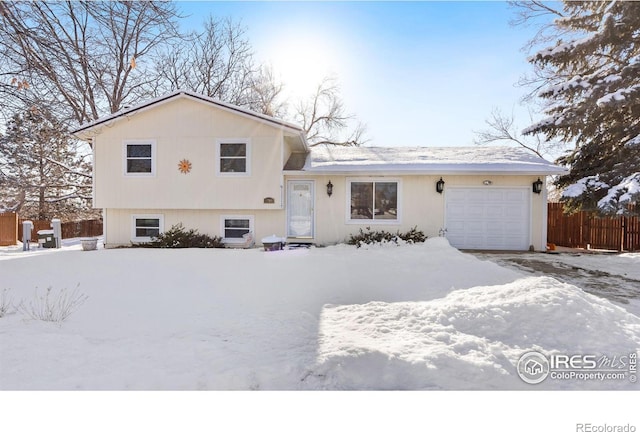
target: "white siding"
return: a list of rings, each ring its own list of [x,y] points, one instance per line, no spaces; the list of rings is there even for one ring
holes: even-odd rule
[[[546,200],[543,194],[532,194],[531,185],[539,176],[497,176],[493,175],[471,176],[443,176],[445,183],[444,194],[436,193],[435,186],[441,175],[427,176],[412,175],[404,176],[393,176],[387,178],[401,178],[402,221],[386,225],[375,225],[366,220],[361,223],[346,222],[345,218],[347,202],[346,196],[348,183],[347,176],[327,175],[324,176],[291,176],[287,179],[314,179],[316,183],[315,205],[316,219],[315,242],[321,244],[333,244],[345,241],[350,234],[357,233],[359,229],[369,226],[373,229],[383,229],[389,231],[406,231],[416,226],[430,237],[438,236],[441,229],[446,228],[445,211],[445,202],[447,195],[457,187],[476,188],[480,191],[498,191],[502,189],[519,189],[529,202],[529,207],[525,212],[528,237],[525,250],[532,244],[536,250],[545,250],[546,242],[543,230],[546,225]],[[326,185],[330,179],[333,185],[333,195],[329,197],[326,192]],[[523,210],[519,205],[505,210],[509,213]],[[492,184],[488,186],[483,185],[483,180],[490,180]],[[497,197],[490,192],[487,197]],[[348,179],[357,178],[349,174]],[[481,199],[483,192],[476,196]],[[499,210],[489,209],[490,213]],[[362,178],[371,178],[363,174]]]
[[[279,128],[189,99],[176,99],[146,111],[139,112],[120,120],[111,127],[104,127],[94,141],[95,206],[99,208],[192,209],[281,209],[283,133]],[[217,144],[228,139],[244,139],[251,143],[249,157],[250,175],[236,176],[216,176],[216,168],[218,164]],[[123,146],[125,142],[144,142],[154,142],[154,176],[128,176],[123,173],[124,161]],[[191,171],[186,174],[179,172],[178,165],[181,160],[188,160],[192,165]],[[263,202],[266,197],[274,198],[274,203],[268,205]]]

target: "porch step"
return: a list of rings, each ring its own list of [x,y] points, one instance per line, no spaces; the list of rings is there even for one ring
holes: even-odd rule
[[[287,242],[285,246],[289,249],[298,249],[307,248],[307,249],[314,245],[312,244],[314,243],[294,242]]]

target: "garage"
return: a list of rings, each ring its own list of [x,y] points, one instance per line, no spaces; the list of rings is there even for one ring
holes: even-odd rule
[[[445,193],[446,207],[445,218],[446,236],[452,245],[460,249],[515,250],[528,250],[531,243],[530,238],[530,190],[526,188],[464,188],[450,187]]]

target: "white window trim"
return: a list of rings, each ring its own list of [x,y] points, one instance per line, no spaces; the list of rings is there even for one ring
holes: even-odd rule
[[[216,150],[215,171],[217,176],[226,177],[246,177],[251,175],[251,140],[247,138],[230,138],[226,139],[216,139]],[[221,172],[220,168],[221,150],[220,152],[221,144],[246,144],[246,172]]]
[[[402,210],[403,206],[402,199],[402,181],[400,178],[382,177],[350,177],[346,179],[346,207],[346,219],[345,217],[346,224],[353,225],[402,225]],[[381,182],[393,182],[397,183],[397,215],[396,219],[351,219],[351,184],[354,183]]]
[[[227,243],[231,244],[238,243],[243,243],[246,241],[241,238],[225,238],[225,220],[232,219],[242,219],[249,220],[249,232],[255,235],[254,226],[254,215],[220,215],[220,235],[222,238],[223,243]]]
[[[123,141],[122,153],[123,155],[123,175],[127,177],[154,177],[156,174],[156,141],[149,139],[147,140],[127,140]],[[129,173],[127,170],[127,145],[151,145],[151,173]]]
[[[164,214],[133,214],[131,218],[131,242],[150,242],[152,237],[136,237],[136,219],[159,219],[159,232],[162,233],[164,232]]]

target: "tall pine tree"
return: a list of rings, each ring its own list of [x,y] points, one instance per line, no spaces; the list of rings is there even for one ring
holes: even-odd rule
[[[91,176],[90,153],[79,148],[80,143],[72,138],[61,124],[50,113],[34,107],[20,114],[15,114],[7,126],[6,132],[0,139],[0,206],[19,212],[22,217],[47,220],[56,217],[66,220],[84,218],[93,212],[87,204],[91,198]]]
[[[569,168],[570,172],[557,180],[557,186],[564,188],[563,197],[570,209],[596,210],[602,213],[624,213],[630,203],[637,203],[640,198],[640,2],[606,1],[584,2],[564,1],[564,17],[555,19],[554,24],[562,38],[558,38],[553,46],[545,48],[530,58],[539,75],[549,77],[537,95],[547,101],[546,118],[526,129],[525,134],[543,134],[548,139],[559,139],[574,143],[576,147],[557,161]]]

